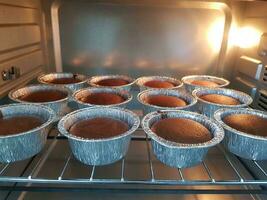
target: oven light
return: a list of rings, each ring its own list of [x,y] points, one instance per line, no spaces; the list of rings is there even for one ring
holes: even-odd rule
[[[229,38],[228,47],[236,46],[242,48],[251,48],[259,45],[260,40],[261,36],[262,33],[257,29],[251,26],[238,27],[234,24],[232,24],[229,34]],[[220,50],[224,29],[224,20],[220,18],[220,19],[215,20],[208,29],[207,36],[207,40],[209,45],[214,52],[218,52]]]
[[[246,27],[238,28],[232,28],[230,32],[229,39],[230,46],[237,46],[241,48],[251,48],[259,45],[261,34],[261,32],[255,28],[250,26],[244,26]]]

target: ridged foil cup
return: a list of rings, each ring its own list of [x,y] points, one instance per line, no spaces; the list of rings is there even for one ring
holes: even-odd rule
[[[35,155],[41,151],[44,146],[46,142],[47,134],[51,127],[51,125],[54,121],[55,113],[49,108],[44,106],[29,104],[10,104],[8,105],[0,106],[0,114],[3,118],[7,117],[24,116],[35,116],[41,118],[44,122],[42,125],[31,130],[12,135],[0,136],[0,142],[1,146],[0,151],[0,163],[8,163],[12,162],[26,159],[31,157]]]
[[[139,127],[140,121],[138,116],[134,113],[128,110],[120,108],[113,107],[107,108],[95,107],[90,108],[86,108],[78,110],[68,114],[60,120],[58,125],[58,129],[60,133],[67,137],[71,148],[72,152],[77,159],[83,163],[89,165],[105,165],[113,163],[123,158],[127,153],[132,133]],[[129,130],[123,134],[112,137],[100,139],[89,139],[78,137],[69,133],[70,127],[75,123],[81,120],[88,119],[96,118],[99,117],[105,117],[120,120],[128,124],[129,126]]]
[[[52,73],[48,74],[45,74],[41,75],[37,78],[38,82],[43,84],[50,85],[54,85],[68,88],[69,89],[73,92],[77,91],[78,90],[86,87],[87,85],[87,80],[88,80],[87,76],[81,74],[65,73]],[[52,80],[59,78],[72,78],[75,77],[82,81],[78,82],[79,83],[61,84],[50,83],[49,81]]]
[[[71,91],[67,88],[55,86],[47,85],[43,85],[40,84],[36,85],[30,85],[17,89],[11,90],[8,95],[11,100],[18,103],[29,103],[33,105],[42,105],[46,106],[50,108],[56,113],[57,119],[59,119],[66,114],[66,110],[68,110],[67,108],[70,95],[71,95]],[[19,99],[22,96],[29,93],[37,91],[46,91],[48,90],[54,90],[62,92],[68,95],[67,96],[67,97],[56,101],[44,102],[29,102]]]
[[[140,92],[145,90],[152,89],[161,89],[161,88],[154,88],[146,86],[144,84],[149,81],[158,80],[163,81],[167,81],[174,84],[175,85],[177,86],[175,86],[170,88],[164,88],[166,89],[181,89],[183,85],[180,81],[176,79],[171,77],[161,76],[143,76],[145,77],[141,77],[137,79],[136,80],[136,85],[139,86]],[[162,90],[163,89],[164,89],[163,87]]]
[[[228,86],[230,83],[229,81],[223,78],[218,77],[214,76],[204,75],[189,75],[191,76],[186,76],[181,79],[184,85],[185,90],[192,94],[193,90],[197,89],[210,88],[208,87],[202,86],[191,84],[192,81],[197,80],[212,81],[219,84],[217,87],[213,87],[215,88],[219,88]]]
[[[184,92],[176,90],[168,89],[149,89],[151,90],[146,90],[139,93],[137,97],[138,101],[143,105],[143,113],[146,114],[147,114],[154,111],[163,110],[180,110],[195,111],[195,108],[197,101],[193,96]],[[172,96],[180,98],[186,101],[188,105],[179,107],[164,107],[148,104],[146,101],[147,97],[151,96],[155,96],[153,95],[161,95]]]
[[[153,151],[156,156],[160,161],[169,166],[177,168],[184,168],[193,166],[198,164],[202,162],[210,148],[218,144],[223,140],[224,134],[224,130],[215,120],[207,118],[206,116],[192,112],[179,110],[177,111],[169,111],[158,111],[150,113],[143,118],[142,122],[142,126],[147,135],[151,137],[151,140]],[[178,143],[166,140],[155,133],[151,130],[151,126],[156,122],[160,120],[167,118],[185,118],[193,120],[200,123],[209,129],[209,130],[213,136],[212,140],[202,143],[190,144]],[[187,128],[190,129],[190,127]]]
[[[120,90],[131,91],[132,87],[135,82],[136,81],[132,78],[128,76],[124,75],[101,75],[99,76],[95,76],[91,77],[88,81],[88,84],[92,87],[107,87]],[[129,83],[124,85],[118,86],[102,86],[96,83],[98,82],[105,79],[112,79],[115,78],[122,79],[128,81]]]
[[[120,107],[124,108],[129,104],[133,97],[132,96],[128,91],[124,91],[111,88],[106,88],[102,87],[104,88],[86,88],[76,91],[72,96],[73,102],[74,100],[77,104],[79,109],[85,108],[88,107]],[[126,100],[120,103],[107,105],[100,105],[87,103],[80,100],[79,100],[80,98],[88,96],[89,94],[93,94],[94,93],[109,93],[118,95],[122,97],[122,98]]]
[[[253,99],[248,95],[246,93],[235,90],[222,88],[207,88],[205,89],[198,89],[194,90],[192,94],[197,98],[197,108],[199,112],[209,117],[213,117],[215,111],[222,108],[239,108],[246,107],[252,103]],[[225,95],[236,99],[240,101],[241,103],[242,104],[234,105],[225,105],[214,103],[209,102],[204,100],[199,97],[203,95],[208,95],[206,94],[214,94]]]
[[[216,120],[221,124],[225,131],[225,137],[222,143],[223,143],[224,147],[234,154],[238,156],[246,159],[259,160],[267,160],[267,137],[260,136],[254,135],[239,131],[227,125],[223,120],[224,117],[235,114],[250,114],[258,116],[267,119],[267,112],[252,109],[246,108],[240,108],[230,109],[224,108],[226,109],[221,109],[216,111],[214,115],[215,120]],[[267,130],[267,126],[266,124],[266,128]]]

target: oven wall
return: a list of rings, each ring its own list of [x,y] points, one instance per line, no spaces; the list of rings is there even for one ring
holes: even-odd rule
[[[192,3],[193,1],[187,2],[187,8],[181,7],[181,1],[152,1],[141,1],[145,3],[139,4],[132,3],[136,1],[100,1],[103,3],[96,3],[96,1],[65,1],[63,0],[59,9],[59,33],[62,57],[62,70],[67,71],[74,71],[91,75],[109,73],[123,73],[130,74],[135,77],[143,75],[151,75],[155,74],[166,75],[180,78],[185,75],[192,74],[212,74],[216,75],[219,73],[218,64],[218,57],[220,49],[220,44],[222,40],[223,25],[225,21],[225,13],[217,7],[209,8],[203,8],[203,5],[209,5],[206,1]],[[210,29],[214,28],[215,22],[220,22],[219,27],[221,31],[215,39],[217,39],[216,45],[210,44],[213,38],[209,36]],[[52,1],[42,1],[46,8]],[[47,14],[48,20],[50,20],[50,14]],[[56,65],[52,61],[52,65]]]
[[[42,72],[43,69],[46,65],[45,42],[45,32],[43,29],[43,22],[42,17],[43,15],[41,5],[39,0],[0,0],[0,96],[4,95],[12,88],[23,84],[32,79]],[[4,80],[3,75],[6,75],[8,80]],[[13,71],[11,70],[11,66],[15,67]]]
[[[232,64],[234,71],[232,77],[233,87],[238,90],[241,90],[251,95],[254,99],[252,107],[261,110],[267,111],[267,56],[261,53],[265,50],[267,54],[267,36],[263,33],[267,33],[267,1],[260,1],[256,2],[245,2],[245,7],[243,10],[243,18],[239,21],[239,25],[244,27],[249,26],[256,28],[262,35],[259,45],[249,48],[235,48],[234,54],[236,54],[232,60]],[[264,179],[266,178],[262,172],[253,165],[253,161],[242,159],[243,163],[251,173],[254,176],[260,179]],[[261,161],[261,165],[265,171],[267,169],[267,161]]]
[[[263,56],[264,50],[267,54],[267,35],[263,33],[267,33],[267,1],[259,1],[257,2],[246,2],[245,7],[243,11],[243,17],[239,24],[242,27],[252,27],[259,31],[262,36],[259,44],[249,48],[236,48],[235,53],[235,62],[233,66],[234,72],[232,77],[233,87],[239,90],[243,91],[247,93],[253,97],[254,101],[252,106],[258,109],[267,111],[267,55],[264,55]]]
[[[53,36],[51,14],[51,8],[55,2],[62,2],[58,12],[59,40],[62,64],[62,70],[67,71],[84,73],[90,75],[98,74],[115,73],[129,74],[134,77],[145,75],[165,75],[180,78],[185,75],[192,74],[212,74],[225,77],[231,81],[230,87],[246,92],[255,98],[253,107],[266,110],[266,56],[259,56],[258,51],[259,46],[247,49],[241,49],[229,44],[224,62],[223,70],[218,69],[218,60],[221,38],[214,37],[208,33],[214,31],[214,24],[220,22],[216,33],[222,35],[222,29],[225,18],[225,13],[217,9],[203,9],[201,4],[187,8],[180,8],[178,1],[171,1],[167,4],[162,1],[152,4],[149,0],[143,5],[132,5],[131,0],[121,4],[112,4],[119,1],[101,1],[109,3],[94,3],[94,1],[63,1],[46,0],[36,1],[32,0],[22,1],[16,1],[0,0],[1,17],[0,22],[0,72],[8,72],[12,66],[19,68],[20,77],[5,81],[0,77],[0,95],[4,95],[11,89],[29,81],[43,71],[56,71],[55,53]],[[232,23],[241,26],[252,25],[262,32],[266,32],[266,25],[267,2],[261,1],[257,2],[243,1],[219,1],[231,8]],[[266,45],[266,39],[262,39],[261,46]],[[211,43],[216,38],[217,47]]]

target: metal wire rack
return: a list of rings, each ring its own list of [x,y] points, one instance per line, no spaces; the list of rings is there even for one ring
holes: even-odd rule
[[[26,161],[27,163],[21,173],[17,175],[9,175],[9,169],[16,168],[16,164],[12,163],[1,165],[0,172],[0,189],[7,189],[34,190],[37,183],[39,189],[46,188],[46,189],[59,187],[74,185],[76,189],[78,188],[82,189],[85,186],[94,186],[98,185],[112,188],[112,186],[131,186],[135,185],[140,186],[151,186],[176,186],[175,191],[179,191],[176,187],[183,186],[207,186],[210,193],[212,190],[212,186],[225,186],[236,189],[235,186],[242,187],[237,191],[240,193],[267,193],[263,186],[267,186],[267,172],[261,162],[251,161],[256,168],[263,174],[266,179],[256,179],[245,169],[239,159],[228,152],[224,148],[220,146],[215,147],[213,151],[217,151],[216,155],[208,155],[206,160],[196,167],[202,170],[202,174],[205,173],[207,178],[203,179],[195,178],[197,179],[188,178],[188,169],[179,169],[170,168],[161,164],[155,158],[151,149],[149,138],[139,129],[140,134],[133,135],[131,145],[135,148],[136,143],[144,145],[146,150],[143,154],[147,154],[147,160],[145,161],[148,166],[148,168],[146,177],[136,178],[130,178],[125,175],[125,166],[128,161],[128,165],[135,161],[126,158],[127,157],[116,163],[118,177],[116,178],[103,177],[99,178],[96,175],[96,170],[100,167],[96,166],[89,166],[87,175],[83,177],[75,177],[71,175],[65,175],[72,162],[78,165],[84,165],[76,161],[71,152],[66,150],[67,153],[62,157],[62,164],[58,165],[56,161],[50,170],[52,170],[56,165],[59,170],[55,170],[56,174],[52,177],[43,175],[38,176],[52,155],[56,155],[53,152],[56,146],[61,147],[63,142],[66,142],[66,138],[57,134],[56,135],[50,134],[48,137],[48,143],[46,148],[38,155]],[[217,154],[228,166],[227,171],[232,171],[232,178],[223,175],[219,178],[214,174],[218,174],[215,169],[226,168],[218,163],[218,167],[211,166],[210,161],[214,160]],[[159,170],[156,170],[159,164],[161,165],[161,169],[170,170],[177,175],[176,179],[174,176],[170,179],[156,177]],[[223,189],[215,190],[216,193],[220,192],[225,193],[231,193],[229,189]],[[192,168],[190,173],[196,169]],[[77,171],[79,171],[79,167],[77,167]],[[233,190],[235,194],[237,190]],[[196,170],[194,173],[198,173]]]

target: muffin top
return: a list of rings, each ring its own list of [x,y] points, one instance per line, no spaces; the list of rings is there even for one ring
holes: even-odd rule
[[[43,124],[43,120],[38,117],[30,116],[11,116],[13,117],[8,117],[0,118],[0,134],[1,136],[12,135],[28,131],[38,127],[42,125]]]
[[[239,131],[247,133],[252,135],[265,136],[263,137],[267,136],[267,119],[261,117],[256,115],[248,114],[231,114],[233,115],[229,115],[223,118],[223,121],[229,126]]]
[[[199,96],[199,98],[209,102],[218,104],[227,105],[238,105],[242,103],[239,100],[232,97],[220,94],[205,94],[207,95],[203,95]]]
[[[46,82],[54,84],[72,84],[81,82],[83,80],[81,80],[76,77],[66,77],[62,78],[56,78],[44,81]]]
[[[128,124],[122,121],[115,119],[104,117],[97,117],[97,118],[81,120],[75,123],[70,127],[69,132],[73,135],[83,138],[90,139],[96,139],[107,138],[119,135],[124,133],[128,131],[130,129],[129,128]]]
[[[23,101],[36,103],[47,102],[55,101],[63,99],[67,97],[68,95],[65,93],[61,91],[53,90],[42,90],[38,91],[33,91],[25,94],[17,98]]]
[[[162,80],[149,80],[151,81],[147,81],[144,83],[144,87],[145,86],[153,88],[171,88],[176,86],[175,84],[168,81]]]
[[[130,83],[129,81],[121,78],[107,78],[100,80],[96,82],[97,85],[104,86],[121,86],[126,85]]]
[[[184,100],[180,98],[175,96],[159,95],[150,95],[152,96],[148,96],[145,100],[146,103],[153,105],[164,107],[182,107],[187,105],[187,102]]]
[[[116,94],[104,92],[101,92],[97,93],[91,93],[83,96],[78,99],[81,101],[87,103],[98,105],[107,105],[118,104],[123,102],[126,100],[121,96]]]
[[[190,82],[191,84],[200,86],[209,87],[218,87],[219,85],[219,84],[213,81],[203,80],[194,80]]]
[[[212,135],[208,129],[200,123],[190,119],[182,118],[166,118],[168,119],[163,119],[156,122],[152,125],[151,130],[159,136],[169,141],[180,143],[191,144],[203,143],[208,141],[212,139]]]

